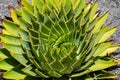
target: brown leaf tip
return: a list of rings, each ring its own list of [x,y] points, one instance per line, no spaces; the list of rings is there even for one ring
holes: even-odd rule
[[[22,0],[17,0],[17,2],[19,6],[23,6],[22,2],[20,1]]]
[[[16,9],[14,7],[9,5],[8,8],[10,10]]]
[[[13,21],[11,17],[5,16],[6,19],[10,21]]]
[[[0,17],[0,22],[3,22],[5,20],[1,18]]]
[[[3,30],[3,26],[0,26],[0,34],[2,34],[3,33],[2,28]]]
[[[97,13],[97,17],[100,17],[101,11],[99,10],[95,13]]]

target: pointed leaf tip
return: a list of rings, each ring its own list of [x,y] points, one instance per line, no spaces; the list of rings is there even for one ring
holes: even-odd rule
[[[0,22],[3,22],[5,20],[1,18],[0,17]]]
[[[12,6],[8,5],[8,9],[11,10],[16,9]]]
[[[21,2],[21,0],[20,1],[18,0],[17,2],[20,7],[23,6]]]
[[[7,16],[5,16],[6,19],[13,22],[12,18]]]
[[[100,17],[93,30],[92,33],[98,33],[99,32],[101,27],[102,27],[106,20],[108,16],[108,11]]]

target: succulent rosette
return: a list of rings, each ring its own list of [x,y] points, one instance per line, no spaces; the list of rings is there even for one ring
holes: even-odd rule
[[[0,51],[0,69],[7,71],[3,74],[3,78],[15,80],[94,80],[103,79],[116,78],[116,76],[105,71],[105,69],[116,65],[119,61],[106,56],[117,50],[120,47],[117,45],[115,45],[111,42],[106,40],[116,31],[115,27],[111,28],[107,25],[103,26],[108,16],[108,11],[102,15],[98,14],[101,12],[97,11],[98,3],[97,1],[93,2],[91,1],[87,3],[86,0],[34,0],[30,3],[29,1],[25,0],[19,1],[20,9],[16,9],[10,6],[9,5],[9,9],[11,14],[11,18],[7,17],[6,21],[1,19],[2,23],[2,32],[0,36],[2,47]]]

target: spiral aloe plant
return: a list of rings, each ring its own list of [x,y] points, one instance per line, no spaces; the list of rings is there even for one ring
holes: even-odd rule
[[[105,41],[116,31],[115,27],[109,29],[109,25],[103,26],[103,25],[107,18],[108,12],[100,16],[97,10],[98,2],[91,2],[87,3],[86,0],[32,0],[31,3],[26,0],[19,1],[20,9],[16,9],[10,6],[9,5],[9,9],[11,14],[11,18],[7,16],[5,21],[1,19],[2,25],[1,27],[2,29],[0,36],[2,48],[0,51],[0,69],[7,71],[3,74],[3,78],[7,79],[22,80],[92,80],[112,78],[116,78],[116,76],[105,71],[105,69],[116,65],[119,61],[106,56],[117,50],[120,47],[111,43],[113,42]]]

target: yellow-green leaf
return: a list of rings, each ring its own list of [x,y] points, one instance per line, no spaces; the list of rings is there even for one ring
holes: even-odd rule
[[[98,72],[96,75],[96,79],[101,79],[99,80],[108,79],[117,78],[117,75],[115,75],[103,70],[99,71]],[[99,73],[100,73],[100,74],[99,75]]]
[[[36,76],[38,75],[34,72],[33,67],[34,66],[29,65],[23,69],[22,70],[23,72],[32,76]]]
[[[11,18],[12,18],[14,22],[18,23],[16,11],[16,9],[10,8]]]
[[[30,4],[31,3],[26,0],[21,0],[23,5],[25,5],[23,6],[27,8],[25,9],[27,9],[32,12],[33,12],[33,6]]]
[[[35,69],[35,72],[41,77],[45,78],[49,78],[50,77],[41,72],[37,69]]]
[[[20,69],[23,67],[19,66],[15,68],[8,71],[4,73],[3,77],[7,79],[18,80],[24,80],[24,78],[28,75],[23,74]]]
[[[53,77],[60,78],[62,75],[58,73],[55,71],[49,71],[49,73],[48,74]]]
[[[100,31],[100,29],[105,22],[108,16],[108,12],[105,13],[105,14],[100,17],[93,30],[92,33],[96,33]]]
[[[113,36],[113,34],[116,30],[116,28],[112,28],[110,29],[106,32],[104,33],[102,37],[99,41],[98,43],[100,43],[106,41],[112,34]]]
[[[27,65],[29,61],[28,62],[27,58],[25,54],[21,54],[15,53],[11,55],[13,56],[12,57],[18,61],[20,63],[25,66],[27,66]]]
[[[22,18],[27,22],[31,22],[31,20],[35,20],[36,18],[33,13],[28,10],[24,7],[22,7],[21,10],[22,14]]]
[[[111,53],[115,52],[116,50],[120,48],[119,46],[111,46],[108,48],[98,56],[106,56]]]
[[[5,49],[1,49],[0,52],[0,60],[6,59],[6,58],[10,57],[9,52]]]
[[[39,11],[42,11],[43,7],[44,4],[45,6],[44,1],[45,0],[32,0],[32,5],[34,5],[34,7],[37,7]]]
[[[18,65],[18,61],[17,63],[13,58],[7,58],[1,61],[0,62],[0,69],[5,70],[9,70],[13,68]]]
[[[16,24],[12,22],[5,20],[1,23],[3,23],[3,25],[9,34],[13,35],[14,36],[19,36],[19,34],[18,27],[20,27]]]
[[[111,46],[111,43],[109,42],[105,43],[101,43],[97,49],[96,50],[93,56],[96,57],[98,56]]]
[[[91,7],[91,4],[89,4],[85,6],[84,11],[84,15],[86,15],[89,11]]]
[[[70,10],[72,2],[71,0],[66,0],[67,1],[63,3],[65,3],[65,11],[68,12]],[[62,0],[64,1],[66,1],[64,0]]]
[[[21,46],[19,46],[8,44],[4,43],[4,46],[2,46],[12,53],[23,54],[24,52]]]
[[[81,12],[85,6],[86,4],[86,0],[82,0],[78,1],[77,5],[78,4],[75,8],[74,11],[75,11],[75,15],[78,16]]]
[[[95,3],[94,3],[91,9],[89,19],[90,23],[94,18],[98,5],[98,2],[97,2]]]
[[[18,37],[16,37],[8,35],[2,34],[0,37],[2,42],[3,41],[5,43],[16,45],[21,45],[20,38]]]
[[[115,66],[118,61],[116,60],[114,60],[110,59],[106,60],[99,59],[96,61],[95,62],[89,69],[89,70],[94,71],[102,70],[110,67]]]

